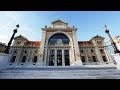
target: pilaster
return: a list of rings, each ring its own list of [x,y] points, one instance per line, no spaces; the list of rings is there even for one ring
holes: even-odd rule
[[[101,58],[101,54],[97,46],[95,46],[95,50],[97,57],[98,61],[102,63],[103,61],[102,56]]]
[[[45,43],[46,33],[46,31],[42,31],[42,36],[40,48],[39,53],[40,54],[39,61],[43,62],[42,63],[42,65],[46,65],[45,64],[43,61],[43,55],[44,57],[43,53],[44,55],[44,49],[45,45],[44,47]]]
[[[30,59],[29,59],[31,52],[31,51],[28,47],[28,53],[26,63],[28,63],[29,65]]]
[[[77,37],[76,34],[76,30],[73,30],[73,40],[74,44],[73,42],[74,45],[73,45],[75,52],[74,51],[75,55],[76,62],[75,60],[76,64],[77,65],[79,65],[77,66],[82,65],[82,60],[81,62],[80,54],[79,50]]]
[[[86,63],[89,63],[87,51],[85,50],[83,51],[85,51]]]
[[[23,47],[20,47],[19,49],[19,53],[17,58],[16,58],[18,62],[18,64],[20,64],[22,59],[22,53]]]

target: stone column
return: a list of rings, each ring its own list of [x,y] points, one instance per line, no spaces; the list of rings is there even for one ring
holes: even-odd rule
[[[69,51],[70,53],[69,52],[70,62],[70,66],[74,66],[75,62],[74,64],[75,61],[74,50],[73,46],[74,48],[73,43],[72,41],[70,44],[70,46],[71,46]]]
[[[47,63],[48,67],[49,65],[49,59],[50,55],[49,57],[50,53],[50,48],[48,51]]]
[[[21,48],[23,47],[19,48],[19,53],[17,58],[16,58],[18,62],[18,66],[21,62],[22,58],[22,52],[23,48]]]
[[[102,56],[101,58],[101,54],[97,46],[95,46],[95,50],[98,61],[100,61],[101,64],[103,61]]]
[[[85,48],[85,52],[86,62],[89,63],[87,51]]]
[[[10,62],[14,54],[14,48],[11,48],[10,51],[10,55],[11,55],[10,59],[9,63]],[[16,60],[15,58],[15,64],[16,62],[17,58]]]
[[[69,55],[70,61],[70,67],[74,61],[73,62],[72,55],[72,51],[70,47],[69,51]]]
[[[65,60],[64,53],[64,49],[62,49],[62,66],[65,66]]]
[[[45,48],[44,59],[44,63],[45,67],[47,64],[48,52],[47,53],[48,49],[47,51],[48,47],[46,43]]]
[[[57,49],[55,49],[55,59],[54,63],[55,61],[54,66],[57,66]]]
[[[108,63],[110,63],[114,64],[114,63],[111,57],[109,51],[108,53],[107,47],[104,47],[104,49],[105,55],[108,61]]]
[[[95,41],[96,40],[92,40],[92,41],[94,45],[97,58],[100,63],[103,63],[103,60],[99,49]]]
[[[29,61],[32,65],[33,61],[34,51],[33,52],[34,48],[31,52],[30,59],[29,57],[30,61]]]
[[[43,64],[41,65],[45,65],[45,63],[43,61],[43,55],[44,57],[43,53],[44,55],[44,49],[45,45],[44,47],[45,43],[46,33],[46,31],[42,31],[42,37],[41,41],[40,50],[39,52],[40,56],[38,60]]]
[[[21,49],[20,48],[16,50],[18,50],[18,52],[16,56],[15,63],[18,64],[19,64],[19,62],[21,55]]]
[[[29,57],[30,58],[31,51],[32,50],[28,49],[27,59],[26,62],[29,63],[30,61]]]
[[[11,47],[9,53],[11,56],[12,56],[14,52],[14,48]]]
[[[75,55],[76,58],[75,59],[77,60],[75,61],[77,66],[83,65],[82,64],[82,60],[81,62],[80,54],[79,50],[77,37],[76,34],[76,30],[71,31],[73,32],[73,38],[74,46],[73,44],[75,52],[74,51]]]

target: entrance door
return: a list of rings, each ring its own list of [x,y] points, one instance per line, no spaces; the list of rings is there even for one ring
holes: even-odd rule
[[[50,50],[49,57],[49,66],[54,66],[54,59],[55,51],[54,50]]]
[[[57,50],[57,66],[62,66],[62,50]]]

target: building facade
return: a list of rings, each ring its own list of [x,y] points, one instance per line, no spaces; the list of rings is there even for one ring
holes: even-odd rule
[[[114,62],[115,63],[116,63],[114,57],[113,57],[115,53],[114,54],[114,49],[112,44],[111,43],[110,39],[108,43],[107,41],[106,44],[108,48],[108,50],[110,54],[111,58]],[[118,50],[120,50],[120,36],[117,36],[113,38],[113,42],[114,41],[116,45]]]
[[[68,23],[64,22],[60,20],[56,20],[51,23],[53,25],[50,27],[45,26],[44,28],[41,28],[42,32],[42,37],[41,41],[30,41],[26,38],[24,36],[20,35],[14,38],[14,42],[13,45],[12,45],[9,53],[11,54],[10,65],[25,65],[52,66],[72,66],[91,65],[100,65],[113,63],[113,62],[107,49],[107,47],[104,43],[104,38],[98,35],[95,36],[90,39],[91,40],[85,41],[78,41],[76,33],[77,33],[77,28],[68,26]]]
[[[118,49],[120,50],[120,36],[117,36],[113,38],[114,42],[115,42]]]
[[[0,43],[0,53],[3,53],[6,48],[6,44],[1,42]]]

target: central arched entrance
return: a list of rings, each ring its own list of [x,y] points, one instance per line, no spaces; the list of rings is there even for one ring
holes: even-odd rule
[[[49,38],[48,43],[48,58],[47,65],[52,66],[69,66],[70,64],[70,57],[69,59],[70,55],[69,57],[70,53],[69,55],[70,48],[70,44],[69,46],[70,40],[69,39],[65,34],[61,33],[57,33],[53,35]]]

